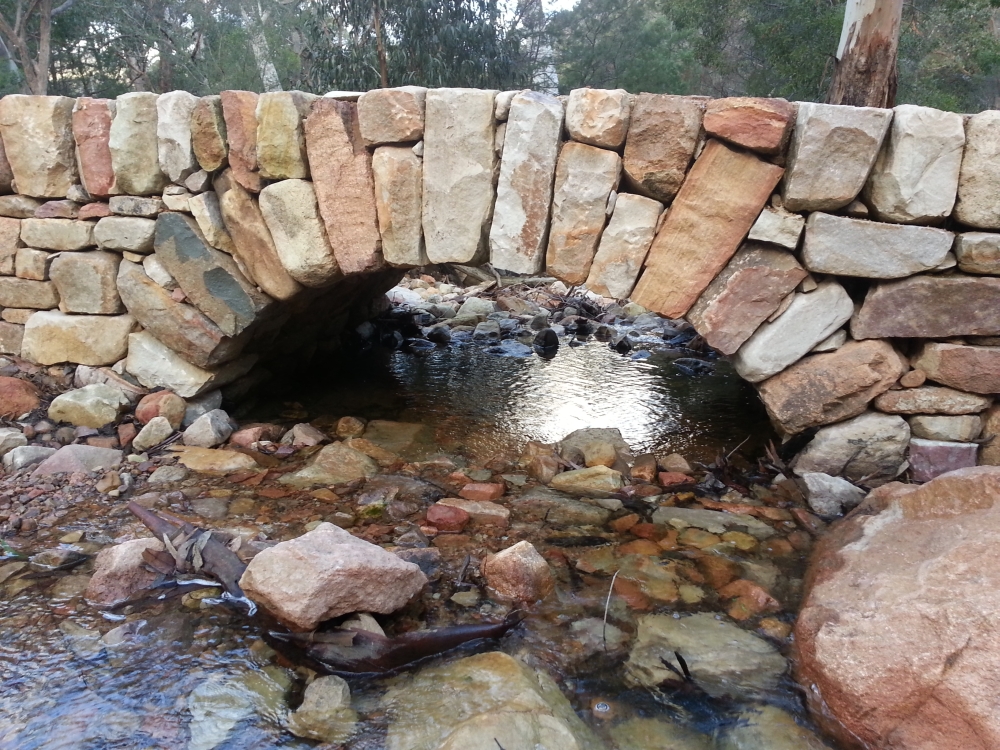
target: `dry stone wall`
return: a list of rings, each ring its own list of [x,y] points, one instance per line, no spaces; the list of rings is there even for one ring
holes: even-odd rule
[[[816,432],[795,463],[795,471],[839,474],[874,486],[910,468],[917,480],[978,461],[1000,464],[1000,448],[987,441],[1000,427],[993,396],[1000,387],[1000,111],[964,116],[906,104],[888,111],[769,99],[687,97],[582,89],[568,95],[408,87],[348,95],[228,91],[200,98],[185,92],[125,94],[116,100],[11,95],[0,102],[0,350],[44,364],[116,365],[149,387],[166,386],[187,397],[243,376],[263,357],[281,360],[313,348],[411,267],[434,263],[483,264],[515,274],[548,274],[606,297],[629,299],[670,318],[685,318],[756,387],[777,428],[788,435]]]

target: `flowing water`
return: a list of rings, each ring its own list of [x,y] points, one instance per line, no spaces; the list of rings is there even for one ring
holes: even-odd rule
[[[239,610],[200,601],[212,589],[131,606],[108,620],[80,598],[96,551],[138,528],[119,500],[80,501],[54,526],[19,544],[24,555],[55,547],[91,556],[75,569],[42,575],[15,557],[0,558],[0,750],[139,748],[307,748],[320,743],[295,737],[283,727],[287,711],[300,703],[306,673],[264,643],[262,627]],[[650,354],[621,355],[597,341],[564,343],[554,358],[497,356],[480,346],[455,344],[417,352],[375,348],[352,355],[350,365],[319,375],[294,393],[254,407],[256,418],[330,421],[344,415],[422,423],[432,428],[433,450],[480,471],[492,459],[514,460],[527,440],[553,442],[580,427],[617,427],[635,452],[677,453],[704,464],[736,450],[755,457],[773,435],[754,393],[721,361],[710,374],[691,376],[673,363],[679,353],[652,345]],[[664,544],[659,564],[688,581],[671,603],[633,592],[607,598],[614,565],[638,564],[639,556],[615,558],[612,549],[636,537],[596,527],[550,529],[537,522],[512,526],[510,534],[530,539],[552,564],[558,579],[556,591],[497,647],[547,669],[579,715],[610,747],[609,726],[630,716],[669,718],[708,735],[735,719],[742,707],[763,699],[804,718],[798,693],[786,678],[762,696],[710,699],[702,694],[663,696],[625,684],[621,668],[628,651],[596,647],[572,623],[606,620],[629,635],[641,613],[726,612],[727,605],[706,587],[695,585],[699,573],[683,549]],[[263,528],[273,540],[300,535],[306,524],[350,507],[325,505],[305,495],[279,499],[221,480],[195,476],[180,483],[169,508],[209,526]],[[490,600],[475,569],[475,559],[512,544],[506,535],[479,533],[469,536],[467,548],[441,548],[440,570],[422,600],[399,619],[382,618],[387,630],[501,619],[510,605]],[[784,606],[772,619],[787,626],[795,610],[805,551],[769,541],[725,553],[763,581]],[[408,674],[391,678],[351,678],[352,704],[360,717],[359,730],[344,748],[383,748],[393,713],[381,702],[389,685],[407,685]],[[206,521],[193,516],[189,501],[199,496],[226,497],[232,510],[225,520]],[[409,527],[391,522],[370,537],[385,544]],[[472,590],[483,593],[479,603],[459,605],[451,596]],[[771,641],[786,653],[789,642],[779,634]],[[57,540],[74,531],[81,539],[61,544]],[[744,627],[756,633],[758,618],[745,621]],[[777,525],[788,534],[796,525]]]

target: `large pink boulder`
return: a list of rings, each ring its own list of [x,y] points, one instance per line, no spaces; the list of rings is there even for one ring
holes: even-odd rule
[[[252,559],[239,583],[248,597],[262,606],[293,630],[311,631],[322,621],[353,612],[390,613],[402,607],[426,585],[427,579],[417,565],[405,561],[378,546],[357,538],[333,524],[323,523],[312,531],[264,550]]]
[[[85,593],[85,599],[95,606],[108,607],[127,600],[131,595],[151,585],[157,577],[156,573],[146,567],[142,554],[147,549],[157,552],[165,549],[162,542],[154,538],[141,538],[127,541],[100,551],[95,560],[95,573],[91,578]]]
[[[875,490],[853,514],[834,526],[818,544],[808,574],[805,600],[796,626],[796,677],[805,690],[814,718],[847,747],[898,750],[986,750],[1000,747],[1000,719],[995,675],[1000,674],[1000,484],[1000,467],[981,466],[949,472],[921,486],[892,483]]]

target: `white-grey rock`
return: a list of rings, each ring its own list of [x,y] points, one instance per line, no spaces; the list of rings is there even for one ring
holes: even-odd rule
[[[765,539],[774,535],[775,529],[765,522],[748,515],[728,512],[664,506],[657,509],[653,515],[653,523],[670,525],[678,529],[692,527],[719,534],[732,530],[744,530],[756,538]]]
[[[120,390],[104,383],[96,383],[60,394],[49,405],[47,414],[50,419],[57,422],[66,422],[75,426],[84,426],[98,429],[115,421],[122,409],[129,405],[129,400]]]
[[[16,448],[28,445],[28,440],[20,430],[15,428],[0,428],[0,456],[4,456],[9,452]]]
[[[99,246],[103,249],[121,252],[130,252],[142,254],[152,253],[155,231],[155,219],[127,216],[108,216],[100,219],[94,228],[94,238]]]
[[[748,239],[751,240],[775,244],[790,250],[795,250],[805,225],[805,217],[781,209],[765,207],[749,232]]]
[[[94,226],[91,222],[68,219],[36,219],[31,218],[21,221],[20,236],[21,242],[30,247],[41,249],[60,251],[75,251],[94,245]]]
[[[204,414],[221,407],[223,399],[222,394],[220,390],[212,390],[191,398],[186,399],[186,408],[184,417],[182,421],[182,428],[186,429],[197,419]]]
[[[167,388],[183,398],[190,398],[233,381],[249,372],[256,360],[256,355],[248,355],[210,370],[198,367],[184,360],[175,352],[164,345],[147,331],[129,335],[126,370],[145,386]]]
[[[734,721],[726,723],[725,727],[720,729],[716,737],[715,750],[829,750],[829,746],[816,734],[798,723],[792,715],[775,706],[762,704],[742,711]]]
[[[164,441],[172,435],[174,431],[166,417],[162,416],[156,416],[147,423],[139,432],[133,440],[132,445],[134,451],[138,453],[144,452]]]
[[[892,110],[868,107],[856,107],[800,102],[789,151],[784,183],[783,206],[790,211],[830,211],[844,207],[853,201],[861,191],[875,162],[892,118]]]
[[[183,433],[183,441],[185,445],[209,448],[213,448],[225,442],[233,432],[233,427],[227,413],[219,408],[208,412],[197,418]]]
[[[173,182],[178,183],[182,182],[199,168],[192,146],[191,116],[199,98],[186,91],[178,90],[161,94],[157,100],[157,121],[158,157],[160,169]]]
[[[183,481],[189,476],[189,470],[181,464],[161,466],[154,470],[147,481],[151,484],[169,483]]]
[[[1000,189],[1000,110],[988,110],[971,116],[966,125],[966,144],[960,173],[957,198],[954,215],[959,222],[978,229],[1000,229],[1000,202],[996,201]]]
[[[845,344],[847,340],[847,332],[844,328],[835,332],[812,348],[809,353],[819,353],[835,351]]]
[[[14,448],[3,456],[3,464],[4,468],[10,471],[17,471],[23,468],[39,463],[55,453],[57,449],[38,446],[32,446],[27,445]]]
[[[910,224],[938,223],[948,217],[954,207],[965,140],[964,122],[960,114],[906,104],[895,107],[891,128],[864,190],[864,198],[879,220]]]
[[[961,415],[955,416],[933,415],[916,415],[908,419],[912,436],[928,440],[955,442],[970,442],[978,438],[982,430],[982,418],[977,415]]]
[[[901,278],[936,268],[943,262],[954,242],[954,234],[945,230],[927,227],[891,225],[866,220],[843,217],[817,212],[810,215],[807,222],[802,256],[803,264],[812,272],[869,278],[888,279]]]
[[[969,232],[957,235],[954,247],[956,263],[960,270],[966,273],[989,275],[1000,275],[1000,234],[981,232]]]
[[[566,130],[573,140],[599,147],[617,150],[624,144],[631,116],[632,98],[628,92],[622,89],[609,90],[586,88],[572,90],[569,95],[566,107]]]
[[[494,214],[489,236],[491,260],[494,267],[516,273],[533,274],[540,272],[543,268],[555,169],[563,123],[563,105],[555,96],[538,92],[524,92],[513,98],[507,123]]]
[[[493,182],[495,165],[494,138],[495,125],[494,106],[496,91],[469,89],[441,88],[428,90],[426,97],[422,206],[422,218],[427,256],[431,263],[473,263],[485,256],[487,234],[494,198]]]
[[[851,318],[854,308],[852,300],[840,284],[830,279],[821,283],[816,290],[808,294],[797,293],[788,308],[773,322],[764,323],[739,349],[732,359],[736,370],[746,380],[756,383],[780,372],[803,357],[817,344],[831,335]]]
[[[589,290],[600,295],[617,299],[625,299],[631,294],[653,239],[664,205],[656,200],[633,194],[621,194],[617,196],[610,221],[602,234],[586,284]]]
[[[475,297],[470,297],[464,301],[457,313],[456,317],[471,316],[487,316],[496,311],[496,303],[491,300]]]
[[[177,287],[176,282],[159,259],[155,254],[151,254],[144,257],[142,262],[143,268],[149,278],[166,289],[171,290]]]
[[[807,472],[800,475],[806,486],[806,499],[811,509],[818,514],[824,516],[834,516],[842,514],[844,510],[852,508],[859,504],[866,496],[866,492],[841,477],[818,472]]]
[[[877,486],[891,480],[906,469],[905,454],[911,435],[909,425],[901,416],[866,412],[852,419],[821,428],[806,447],[793,461],[792,467],[797,475],[820,472],[834,476],[840,475],[854,482],[863,482],[869,486]]]

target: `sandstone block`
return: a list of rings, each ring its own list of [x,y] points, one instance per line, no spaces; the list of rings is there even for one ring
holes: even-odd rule
[[[229,147],[228,160],[234,179],[249,192],[259,193],[264,184],[259,169],[257,150],[257,134],[258,126],[256,112],[259,94],[247,91],[222,91],[220,96]]]
[[[956,275],[944,277],[919,276],[876,285],[867,294],[864,303],[851,322],[851,334],[856,339],[891,337],[937,338],[971,335],[993,336],[1000,330],[1000,279],[988,277],[974,277]]]
[[[633,294],[633,302],[672,318],[682,317],[729,261],[761,212],[783,173],[780,167],[765,162],[752,154],[736,150],[719,141],[711,140],[698,158],[651,247],[646,266]]]
[[[615,150],[620,149],[625,142],[631,118],[632,98],[628,92],[622,89],[608,90],[588,88],[571,90],[566,106],[566,129],[571,139],[594,146]]]
[[[226,227],[219,201],[218,195],[213,190],[188,197],[187,202],[188,208],[194,217],[206,241],[213,247],[234,256],[235,250],[232,238]]]
[[[116,113],[110,128],[109,144],[117,188],[120,192],[132,195],[152,195],[161,193],[168,180],[159,167],[157,124],[157,95],[149,92],[131,92],[118,97],[116,101]]]
[[[135,325],[135,319],[130,315],[104,316],[80,315],[68,315],[58,311],[53,310],[36,313],[29,318],[25,326],[21,357],[45,365],[66,362],[95,366],[110,365],[125,357],[129,334]]]
[[[95,561],[95,574],[91,577],[84,595],[86,600],[96,606],[107,607],[124,602],[132,595],[152,585],[157,578],[157,574],[148,568],[142,556],[143,551],[164,551],[163,543],[155,538],[143,538],[129,540],[120,544],[104,548],[99,552]]]
[[[627,185],[641,194],[669,204],[680,189],[698,144],[706,100],[700,97],[688,97],[659,94],[639,94],[634,100],[624,152],[623,164]]]
[[[920,415],[911,417],[908,421],[911,429],[911,433],[914,437],[929,440],[957,442],[970,442],[979,437],[982,427],[982,419],[976,415],[947,416],[935,415]]]
[[[25,195],[5,195],[0,197],[0,216],[20,219],[33,217],[37,209],[43,202],[39,200]]]
[[[82,97],[76,100],[72,115],[73,134],[76,145],[81,182],[88,193],[94,197],[107,197],[116,191],[115,179],[110,148],[110,131],[115,112],[115,104],[114,100]]]
[[[992,401],[990,397],[967,393],[950,388],[928,385],[902,390],[888,391],[877,397],[874,403],[875,408],[884,412],[898,414],[932,414],[955,415],[976,414],[989,408]]]
[[[15,274],[16,255],[20,245],[21,221],[14,218],[0,217],[0,275],[11,275]]]
[[[43,310],[54,308],[58,303],[58,296],[54,284],[49,281],[41,281],[10,277],[0,277],[0,308],[21,308]]]
[[[202,170],[211,173],[228,163],[228,146],[226,125],[223,113],[221,96],[216,95],[200,97],[193,109],[190,122],[192,146],[196,159]]]
[[[772,322],[764,323],[740,348],[734,356],[733,362],[738,374],[751,382],[759,382],[780,372],[800,359],[818,343],[824,340],[850,319],[854,309],[852,300],[843,288],[837,282],[828,280],[820,284],[816,290],[808,294],[797,293],[786,311]]]
[[[159,341],[148,330],[128,336],[126,370],[145,386],[167,388],[183,398],[190,398],[222,386],[235,380],[249,372],[256,360],[255,356],[249,355],[212,369],[201,368],[186,361],[177,353]]]
[[[719,138],[739,146],[771,156],[780,154],[784,151],[795,120],[796,109],[794,105],[783,99],[740,97],[732,97],[707,101],[703,123],[705,131],[709,136]]]
[[[164,213],[157,218],[154,246],[158,258],[183,291],[189,300],[227,335],[235,336],[253,323],[269,301],[246,280],[231,257],[208,246],[203,240],[193,219],[182,214]]]
[[[807,446],[794,460],[792,467],[798,476],[816,471],[834,476],[841,475],[854,482],[864,481],[867,486],[877,486],[893,479],[905,468],[905,454],[910,441],[909,425],[899,416],[866,412],[849,420],[820,428]]]
[[[24,331],[24,326],[3,320],[0,324],[0,353],[5,354],[12,354],[16,356],[21,356]]]
[[[42,204],[35,212],[35,218],[61,218],[74,219],[79,217],[80,205],[74,201],[64,199],[48,201]]]
[[[265,187],[260,194],[260,209],[272,237],[282,265],[291,277],[305,286],[314,287],[326,286],[340,279],[343,275],[328,241],[313,188],[313,184],[304,180],[284,180]]]
[[[996,466],[1000,465],[1000,406],[993,406],[981,416],[983,426],[979,437],[985,440],[980,448],[979,461],[980,465]]]
[[[621,194],[617,196],[611,218],[602,235],[586,284],[587,288],[597,294],[618,299],[626,299],[631,294],[653,239],[663,208],[662,203],[645,197],[631,194]]]
[[[422,220],[428,259],[433,263],[474,263],[485,258],[487,233],[494,198],[493,183],[496,156],[494,150],[494,99],[496,91],[451,88],[429,90],[426,96]]]
[[[145,254],[153,251],[156,222],[152,219],[147,218],[124,216],[109,216],[100,219],[94,226],[93,235],[96,242],[101,249]]]
[[[885,279],[901,278],[932,269],[941,264],[952,247],[954,234],[937,228],[892,225],[816,212],[810,215],[807,222],[802,257],[804,264],[810,271],[838,275]]]
[[[981,347],[932,342],[926,342],[912,364],[924,371],[929,379],[946,386],[973,393],[987,394],[1000,392],[1000,347]]]
[[[927,482],[948,472],[975,467],[977,460],[978,446],[973,443],[923,439],[914,437],[910,442],[908,457],[914,482]]]
[[[86,204],[81,207],[77,218],[82,220],[87,219],[98,219],[112,215],[108,203],[100,202]]]
[[[259,94],[256,110],[257,130],[257,160],[261,177],[272,179],[304,179],[309,177],[309,164],[307,160],[303,119],[308,115],[310,107],[318,97],[299,91],[279,91]]]
[[[63,198],[73,184],[78,183],[72,125],[72,114],[75,100],[68,97],[9,94],[0,99],[0,133],[18,192],[28,196]]]
[[[995,199],[1000,187],[1000,138],[997,134],[1000,127],[1000,111],[989,110],[973,115],[968,121],[965,128],[966,144],[962,160],[954,216],[961,223],[980,229],[1000,229],[1000,203]]]
[[[365,147],[361,135],[356,104],[325,98],[316,102],[305,123],[307,147],[316,197],[328,240],[340,270],[347,275],[375,270],[384,264],[379,233],[371,155]]]
[[[955,204],[965,138],[962,115],[914,105],[895,106],[891,128],[864,190],[864,198],[879,220],[910,224],[938,223],[950,215]]]
[[[93,237],[94,224],[89,222],[66,219],[26,219],[21,222],[20,233],[21,241],[29,246],[41,249],[64,251],[80,250],[95,244]]]
[[[15,270],[17,278],[41,281],[49,281],[49,269],[53,254],[47,251],[28,248],[18,248],[15,258]]]
[[[200,99],[187,91],[178,90],[162,94],[157,98],[157,121],[158,155],[160,168],[171,182],[180,183],[199,168],[192,146],[192,114]]]
[[[796,249],[805,225],[805,217],[779,209],[765,207],[751,229],[748,236],[748,240],[770,243],[792,250]]]
[[[784,299],[791,294],[807,274],[792,254],[748,242],[740,249],[722,272],[712,281],[687,314],[687,318],[709,345],[725,354],[734,354],[751,335],[777,310]]]
[[[427,89],[419,86],[405,86],[396,88],[373,89],[361,95],[357,103],[361,135],[367,147],[385,144],[414,142],[422,139],[424,130],[424,114]]]
[[[809,356],[760,384],[759,394],[774,424],[785,434],[795,434],[808,428],[836,422],[853,417],[863,412],[872,400],[889,389],[906,369],[907,363],[887,341],[851,342],[832,352]]]
[[[265,222],[258,204],[251,195],[235,178],[232,169],[226,169],[215,179],[214,186],[226,228],[233,239],[232,249],[234,257],[238,259],[256,284],[267,294],[279,300],[291,299],[302,290],[302,286],[288,274],[282,264],[270,232]]]
[[[882,143],[890,125],[893,113],[889,110],[866,107],[854,107],[803,102],[798,104],[798,111],[788,155],[788,171],[784,185],[784,207],[790,211],[832,211],[846,206],[854,200],[861,191],[876,160]]]
[[[373,156],[372,165],[379,230],[382,241],[382,249],[386,262],[394,266],[403,267],[423,266],[429,263],[425,250],[421,222],[422,188],[422,161],[409,146],[384,146],[376,149]]]
[[[807,503],[814,512],[822,516],[833,516],[842,514],[845,510],[855,507],[865,498],[866,492],[840,477],[835,477],[821,473],[804,473],[802,479],[806,486]]]
[[[554,96],[537,92],[525,92],[513,97],[508,118],[493,217],[489,238],[492,265],[497,268],[524,274],[535,274],[541,271],[545,260],[545,244],[548,237],[550,210],[563,121],[563,104]]]
[[[59,295],[59,309],[65,313],[83,313],[109,315],[121,313],[124,309],[116,284],[116,278],[121,257],[115,254],[101,251],[59,254],[51,263],[50,275]]]
[[[109,206],[112,213],[117,215],[148,218],[154,218],[166,208],[160,197],[141,197],[124,195],[126,196],[114,196],[109,199]]]
[[[582,284],[586,281],[606,219],[606,210],[610,193],[617,188],[622,166],[621,158],[614,152],[575,142],[567,142],[559,153],[555,176],[551,223],[545,260],[546,271],[570,285]]]
[[[956,257],[958,268],[966,273],[989,275],[1000,275],[1000,234],[980,232],[969,232],[957,235],[954,250]]]

